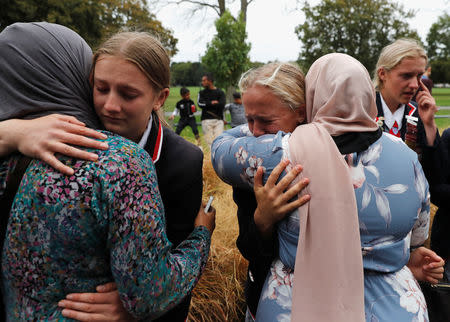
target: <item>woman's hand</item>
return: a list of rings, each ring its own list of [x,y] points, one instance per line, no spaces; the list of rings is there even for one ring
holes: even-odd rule
[[[204,212],[206,204],[202,203],[201,207],[195,220],[194,225],[196,227],[201,226],[205,226],[210,232],[212,236],[212,234],[215,228],[215,220],[216,212],[215,208],[211,206],[208,212],[206,213]]]
[[[419,84],[420,90],[417,94],[416,99],[418,106],[419,115],[421,119],[425,129],[427,140],[427,144],[432,147],[436,135],[437,127],[435,121],[435,115],[438,109],[437,108],[435,100],[431,95],[427,87],[420,80]]]
[[[410,269],[417,280],[424,281],[434,284],[438,283],[439,280],[443,278],[444,268],[445,261],[433,251],[424,247],[420,247],[411,252],[409,261],[407,265]]]
[[[254,179],[254,190],[257,203],[257,208],[254,214],[255,223],[263,236],[267,236],[271,234],[275,224],[281,220],[288,214],[301,206],[310,200],[310,195],[307,194],[295,200],[289,201],[299,194],[309,183],[309,179],[304,178],[288,189],[288,187],[291,183],[303,170],[301,166],[297,165],[277,183],[278,178],[289,163],[289,160],[282,160],[274,169],[270,175],[265,185],[262,184],[263,171],[261,167],[257,170]]]
[[[1,132],[2,139],[8,140],[14,144],[15,149],[28,156],[40,159],[59,171],[67,175],[72,175],[74,170],[65,165],[56,158],[55,153],[59,153],[70,157],[92,161],[96,161],[98,158],[97,154],[85,151],[72,145],[105,150],[109,147],[105,142],[101,142],[94,139],[107,139],[106,135],[95,130],[88,128],[74,117],[63,115],[54,114],[46,116],[31,120],[10,120],[4,122],[13,122],[10,127],[14,131],[4,134]]]
[[[97,293],[78,293],[68,294],[65,299],[60,301],[57,305],[62,308],[62,315],[67,318],[75,319],[81,321],[136,321],[124,308],[120,299],[115,282],[111,282],[97,287]]]

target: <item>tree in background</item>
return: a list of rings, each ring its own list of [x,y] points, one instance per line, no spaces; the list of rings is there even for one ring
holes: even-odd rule
[[[171,64],[171,81],[172,85],[177,86],[199,86],[201,79],[205,72],[202,64],[198,62],[193,62],[195,63],[189,62],[175,62]]]
[[[149,3],[158,8],[164,7],[170,5],[174,5],[187,4],[191,5],[191,15],[201,12],[202,11],[212,10],[221,18],[229,8],[228,7],[235,0],[228,0],[230,1],[222,0],[159,0],[150,0]],[[240,0],[240,12],[242,21],[246,24],[247,12],[248,6],[255,0]]]
[[[437,22],[432,25],[427,36],[427,45],[428,43],[427,52],[432,68],[432,78],[434,83],[450,83],[450,14],[445,13],[439,17]]]
[[[227,98],[230,98],[240,76],[248,67],[250,62],[249,56],[250,44],[246,43],[247,35],[245,29],[245,23],[240,19],[235,19],[227,10],[215,23],[217,33],[214,37],[211,42],[207,44],[207,50],[205,54],[202,58],[202,62],[207,70],[214,74],[216,85],[227,89]]]
[[[0,31],[4,29],[6,26],[15,22],[46,21],[61,24],[74,30],[80,34],[91,46],[95,47],[100,43],[102,39],[116,32],[125,27],[142,31],[147,31],[155,35],[157,35],[171,56],[175,55],[177,51],[176,47],[177,41],[170,30],[164,28],[154,15],[147,10],[147,0],[66,0],[62,1],[56,0],[3,0],[2,9],[0,12]]]
[[[325,54],[333,52],[346,53],[358,59],[371,73],[374,69],[380,52],[383,47],[402,37],[420,39],[416,31],[411,30],[406,20],[414,16],[414,11],[405,11],[403,7],[389,0],[324,0],[315,6],[310,6],[306,0],[302,9],[305,15],[305,22],[296,27],[297,36],[302,43],[299,58],[299,62],[306,70],[316,59]]]

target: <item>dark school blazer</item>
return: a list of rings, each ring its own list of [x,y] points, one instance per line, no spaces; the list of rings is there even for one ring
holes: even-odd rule
[[[421,146],[426,145],[426,135],[425,131],[424,126],[420,118],[418,110],[417,103],[411,100],[405,107],[405,109],[402,121],[402,126],[400,130],[402,140],[405,141],[406,127],[406,116],[410,114],[413,116],[418,117],[417,132],[417,143]],[[381,95],[378,91],[376,95],[377,117],[384,117],[384,114],[381,101]],[[386,133],[390,131],[384,123],[382,128]]]
[[[168,240],[172,242],[174,247],[187,238],[194,228],[194,221],[200,208],[202,198],[203,180],[202,176],[203,152],[195,145],[187,141],[168,128],[163,127],[157,115],[153,113],[152,127],[148,138],[144,148],[151,156],[156,168],[159,189],[164,207]],[[185,321],[189,310],[191,295],[187,295],[181,302],[155,321],[166,321],[170,322]]]

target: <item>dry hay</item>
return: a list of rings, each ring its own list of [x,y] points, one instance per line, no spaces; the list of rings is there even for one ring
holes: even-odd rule
[[[431,228],[434,217],[435,214],[438,208],[438,207],[433,204],[431,204],[430,211],[430,222],[428,238],[425,242],[424,245],[429,248],[430,246],[430,244]]]
[[[204,200],[214,194],[213,206],[216,210],[216,227],[213,235],[209,259],[203,275],[194,290],[188,320],[197,322],[204,321],[242,321],[245,311],[245,304],[243,286],[246,276],[247,262],[240,254],[235,245],[238,232],[238,226],[236,214],[236,206],[232,200],[232,189],[218,178],[213,169],[208,152],[205,151],[205,157],[203,170],[204,186]]]

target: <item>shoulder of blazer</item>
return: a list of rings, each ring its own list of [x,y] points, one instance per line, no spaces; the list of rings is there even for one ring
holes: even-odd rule
[[[376,100],[377,112],[377,116],[384,116],[384,114],[381,101],[381,94],[378,92],[376,92]]]
[[[178,135],[172,130],[163,126],[164,138],[161,154],[164,156],[164,159],[170,158],[172,163],[172,159],[178,161],[176,162],[181,162],[187,166],[186,161],[191,165],[193,161],[193,163],[198,163],[202,164],[203,160],[203,153],[199,147],[186,140],[182,137]]]

